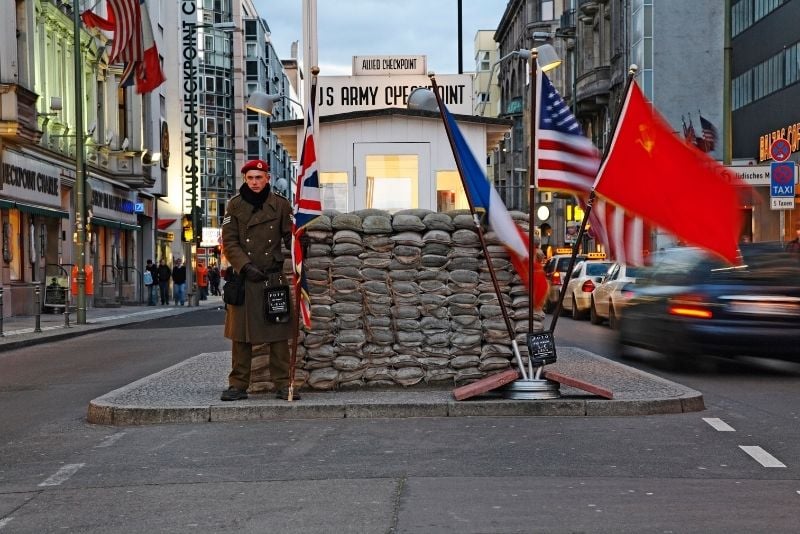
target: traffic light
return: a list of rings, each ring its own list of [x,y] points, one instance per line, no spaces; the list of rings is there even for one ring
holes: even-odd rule
[[[182,242],[192,242],[193,238],[193,230],[192,219],[191,215],[182,215]]]

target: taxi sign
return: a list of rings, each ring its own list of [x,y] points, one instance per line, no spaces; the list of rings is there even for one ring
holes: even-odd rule
[[[604,259],[606,258],[606,254],[602,252],[590,252],[586,254],[588,260],[589,259]]]
[[[555,253],[558,254],[571,254],[572,250],[572,248],[564,247],[560,247],[562,248],[556,248]]]
[[[771,175],[770,194],[771,198],[782,197],[794,198],[795,194],[795,162],[773,162],[771,165]]]

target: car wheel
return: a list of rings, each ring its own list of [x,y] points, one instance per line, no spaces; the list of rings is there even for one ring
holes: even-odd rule
[[[619,320],[614,310],[613,306],[609,305],[609,315],[608,319],[610,328],[614,330],[619,330]]]
[[[573,296],[571,301],[572,307],[572,318],[575,320],[579,320],[583,319],[583,313],[578,310],[577,303],[575,297]]]
[[[597,314],[594,300],[593,297],[591,301],[590,312],[590,322],[594,325],[600,325],[604,320]]]

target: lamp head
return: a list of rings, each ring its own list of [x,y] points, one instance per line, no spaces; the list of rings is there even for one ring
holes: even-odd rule
[[[274,104],[285,97],[282,95],[269,95],[260,91],[254,91],[249,97],[246,104],[246,109],[269,116],[273,115]]]
[[[420,110],[438,112],[439,110],[438,103],[434,94],[430,89],[422,87],[418,87],[409,94],[407,108],[411,110]]]
[[[539,67],[543,72],[547,72],[560,65],[562,61],[559,57],[554,47],[550,44],[542,44],[535,48],[537,55],[537,63]]]

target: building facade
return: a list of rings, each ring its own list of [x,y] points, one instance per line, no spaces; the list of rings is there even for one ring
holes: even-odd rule
[[[157,117],[160,113],[159,94],[137,95],[133,87],[120,87],[121,68],[108,64],[108,36],[81,28],[79,53],[80,77],[76,80],[74,35],[75,27],[71,3],[46,0],[8,1],[0,38],[0,155],[2,159],[0,182],[0,210],[3,233],[2,286],[4,290],[4,314],[33,314],[41,304],[62,310],[69,292],[44,291],[45,284],[68,288],[73,277],[78,252],[73,242],[76,226],[76,155],[78,135],[83,139],[88,215],[85,257],[89,306],[141,301],[143,257],[153,255],[156,205],[154,199],[165,186],[165,166],[159,162],[159,134]],[[82,108],[82,132],[77,127],[78,97]],[[154,37],[158,41],[163,36],[159,30]],[[101,6],[96,14],[105,16]],[[79,94],[76,81],[83,87]]]
[[[800,221],[800,210],[795,206],[789,209],[773,210],[770,195],[770,146],[777,139],[787,139],[793,153],[789,161],[800,162],[800,111],[796,105],[800,96],[800,29],[795,21],[800,20],[800,5],[797,1],[777,0],[766,1],[736,0],[731,3],[731,77],[732,141],[731,156],[734,163],[739,162],[753,188],[745,198],[746,220],[749,226],[743,230],[743,236],[749,234],[753,241],[793,240]]]

